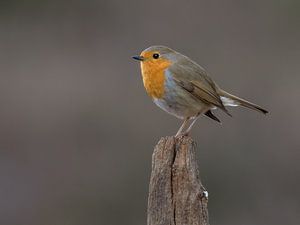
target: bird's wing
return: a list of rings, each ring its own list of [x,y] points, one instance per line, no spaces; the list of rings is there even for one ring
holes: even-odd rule
[[[208,105],[212,105],[217,107],[221,109],[229,115],[231,116],[223,104],[220,96],[217,91],[218,87],[214,82],[208,75],[206,71],[200,66],[194,62],[189,59],[185,57],[178,62],[171,65],[168,69],[172,75],[174,80],[177,84],[188,92],[192,95]]]
[[[212,110],[209,110],[205,113],[203,114],[210,118],[220,123],[222,122],[210,111]]]

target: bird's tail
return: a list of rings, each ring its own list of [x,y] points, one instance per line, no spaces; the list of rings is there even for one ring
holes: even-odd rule
[[[219,92],[220,97],[221,95],[221,99],[224,105],[227,106],[241,106],[255,110],[267,115],[268,111],[259,106],[255,104],[238,97],[228,93],[223,90],[220,89]]]

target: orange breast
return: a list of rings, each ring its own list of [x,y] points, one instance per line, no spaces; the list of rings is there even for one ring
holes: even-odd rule
[[[165,73],[165,69],[169,67],[171,63],[170,61],[166,60],[158,60],[156,61],[145,61],[141,63],[141,68],[144,86],[149,96],[153,98],[162,98],[164,94]]]

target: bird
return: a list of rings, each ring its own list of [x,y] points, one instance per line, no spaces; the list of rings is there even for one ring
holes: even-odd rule
[[[184,121],[174,137],[189,135],[193,126],[200,115],[204,115],[217,122],[221,123],[220,119],[214,115],[212,111],[216,109],[220,109],[228,115],[232,116],[226,108],[228,106],[242,106],[262,113],[267,114],[267,110],[255,104],[227,92],[220,88],[212,79],[205,69],[188,57],[168,47],[159,45],[155,45],[147,48],[138,55],[131,57],[140,62],[140,66],[143,83],[147,93],[156,105],[168,113]]]

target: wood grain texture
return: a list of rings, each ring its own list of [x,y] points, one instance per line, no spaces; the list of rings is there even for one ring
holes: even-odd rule
[[[166,137],[161,139],[155,148],[152,158],[152,170],[149,188],[148,205],[148,213],[147,225],[209,225],[207,205],[208,201],[207,193],[201,183],[195,154],[195,142],[189,137],[182,137],[178,138],[172,137]]]

